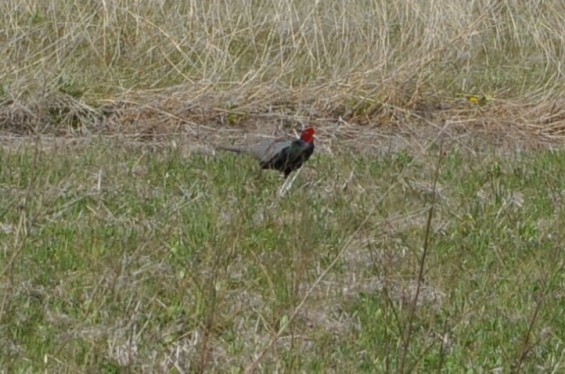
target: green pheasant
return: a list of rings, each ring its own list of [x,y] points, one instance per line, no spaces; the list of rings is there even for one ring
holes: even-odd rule
[[[254,145],[248,146],[243,145],[237,146],[221,146],[220,149],[239,153],[248,154],[259,160],[262,169],[273,169],[284,173],[285,179],[295,170],[299,168],[310,158],[314,151],[314,138],[315,130],[312,128],[307,128],[301,134],[300,138],[295,140],[284,140],[278,139],[261,142]]]

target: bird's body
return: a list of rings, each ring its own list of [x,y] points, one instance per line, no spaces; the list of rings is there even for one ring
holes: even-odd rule
[[[308,160],[314,151],[314,128],[308,128],[302,132],[301,137],[295,140],[281,139],[270,140],[262,142],[249,146],[223,146],[219,148],[238,153],[245,153],[250,155],[259,160],[262,169],[273,169],[284,173],[285,178],[293,171],[301,167],[306,160]]]

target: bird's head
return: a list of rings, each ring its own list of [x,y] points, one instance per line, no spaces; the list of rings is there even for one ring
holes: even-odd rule
[[[305,142],[308,143],[312,143],[314,140],[314,136],[315,132],[314,128],[310,128],[312,127],[305,129],[302,133],[300,139]]]

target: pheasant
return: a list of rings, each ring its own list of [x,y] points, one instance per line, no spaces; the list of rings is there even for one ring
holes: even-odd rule
[[[285,180],[295,170],[300,168],[304,162],[310,158],[314,151],[314,138],[315,130],[312,128],[307,128],[301,134],[300,138],[295,140],[284,140],[278,139],[261,142],[254,145],[247,146],[243,145],[237,146],[221,146],[220,149],[239,153],[248,154],[259,160],[262,169],[273,169],[284,173]]]

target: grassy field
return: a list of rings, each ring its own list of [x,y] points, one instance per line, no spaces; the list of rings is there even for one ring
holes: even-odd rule
[[[564,1],[416,0],[291,1],[148,1],[7,0],[0,2],[0,338],[0,372],[107,373],[136,372],[446,372],[562,372],[565,364],[564,213],[565,155],[561,145],[565,131],[564,78],[565,5]],[[275,172],[260,172],[252,159],[214,152],[216,144],[247,143],[278,133],[291,133],[307,125],[317,128],[316,151],[284,198],[276,195],[283,179]]]
[[[564,315],[562,238],[565,159],[563,152],[541,151],[510,156],[491,153],[472,156],[455,148],[440,154],[437,144],[422,152],[403,151],[378,157],[354,156],[346,152],[316,155],[285,198],[275,196],[281,180],[277,173],[258,173],[254,161],[229,155],[188,154],[167,145],[158,148],[99,141],[89,145],[29,146],[1,151],[1,180],[2,329],[0,365],[8,371],[115,372],[125,369],[156,371],[238,371],[256,362],[263,371],[313,372],[502,370],[559,371],[563,364]]]

